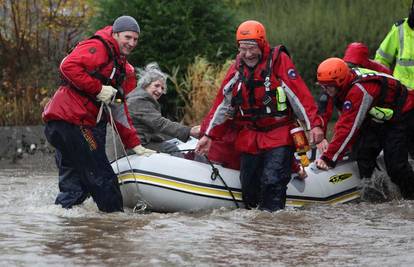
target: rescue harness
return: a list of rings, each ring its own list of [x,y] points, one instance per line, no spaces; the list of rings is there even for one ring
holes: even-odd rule
[[[92,71],[87,71],[89,75],[101,81],[102,85],[110,85],[117,89],[117,93],[115,99],[119,102],[124,102],[125,98],[123,90],[121,86],[126,74],[124,65],[119,63],[115,56],[114,49],[102,36],[98,35],[94,35],[87,40],[96,39],[101,41],[107,51],[108,56],[108,60],[103,64],[102,64]],[[74,90],[79,94],[87,98],[99,108],[100,105],[95,98],[74,86],[62,73],[61,76],[61,85],[67,85]],[[111,73],[109,77],[105,77],[100,71],[112,62],[113,66]],[[69,53],[73,51],[73,48]]]
[[[281,86],[277,86],[276,88],[272,88],[271,76],[273,71],[273,66],[278,60],[281,53],[283,52],[289,55],[287,49],[281,45],[280,46],[272,48],[266,62],[266,68],[261,73],[261,78],[264,80],[254,80],[254,70],[250,70],[249,78],[244,75],[244,65],[241,59],[238,63],[238,69],[239,77],[236,95],[232,97],[231,105],[235,110],[239,112],[241,116],[241,120],[252,122],[251,126],[254,130],[263,131],[268,131],[288,123],[290,122],[276,122],[276,123],[266,127],[262,127],[257,126],[256,121],[262,118],[272,118],[277,117],[281,118],[289,116],[286,94]],[[264,86],[265,94],[262,100],[263,107],[255,107],[256,102],[255,97],[255,89]],[[241,87],[243,83],[244,83],[248,91],[248,104],[249,108],[241,108],[245,100],[243,99]]]
[[[392,119],[397,120],[400,118],[402,109],[407,98],[407,88],[398,80],[389,75],[362,68],[352,68],[357,75],[357,77],[350,83],[353,85],[360,82],[371,81],[375,82],[379,82],[381,86],[380,91],[379,99],[376,101],[375,106],[370,109],[368,113],[372,116],[375,121],[379,122],[383,122],[388,121]],[[386,101],[389,96],[391,92],[390,89],[394,91],[394,95],[392,100]]]

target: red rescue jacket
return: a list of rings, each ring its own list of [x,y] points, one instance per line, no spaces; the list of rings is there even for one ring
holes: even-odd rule
[[[205,134],[215,139],[219,139],[224,136],[229,126],[228,120],[232,121],[231,125],[236,125],[237,135],[234,148],[240,152],[256,154],[262,151],[285,145],[293,145],[289,131],[293,120],[293,115],[305,122],[305,127],[309,129],[321,125],[322,121],[316,114],[317,110],[315,102],[309,90],[300,76],[287,53],[281,46],[275,48],[273,54],[267,43],[262,54],[262,59],[252,71],[237,59],[227,72],[210,113],[211,118]],[[273,101],[267,103],[275,103],[275,89],[280,86],[287,96],[287,110],[279,114],[273,113],[269,115],[264,113],[267,107],[265,99],[268,95]],[[270,73],[271,91],[267,93],[264,84],[269,57],[272,57]]]
[[[350,79],[348,79],[335,97],[335,101],[341,112],[339,119],[335,125],[334,136],[327,151],[320,157],[332,167],[334,167],[337,161],[342,158],[344,152],[351,147],[359,133],[361,127],[366,118],[371,116],[367,114],[371,108],[375,106],[389,108],[394,110],[394,114],[390,123],[399,119],[401,114],[408,112],[414,108],[414,92],[409,91],[397,80],[391,76],[384,74],[372,75],[366,78],[358,76],[353,69]]]
[[[358,67],[360,67],[391,75],[392,73],[390,69],[383,65],[379,63],[368,58],[368,49],[365,45],[358,43],[354,43],[354,45],[349,45],[345,52],[343,60],[349,64],[350,63]],[[318,114],[322,117],[323,121],[325,136],[326,136],[327,127],[328,123],[332,116],[335,105],[340,111],[342,103],[335,103],[334,98],[330,97],[325,93],[322,93],[319,98],[318,103]]]
[[[365,44],[361,43],[352,43],[347,46],[347,47],[344,54],[343,60],[348,63],[352,64],[355,66],[363,67],[364,68],[369,69],[388,74],[392,75],[392,71],[389,68],[382,64],[373,60],[369,59],[369,50],[367,46]]]
[[[111,85],[123,92],[124,96],[135,89],[137,83],[134,68],[127,62],[125,57],[121,55],[116,41],[112,36],[112,26],[108,26],[98,31],[94,34],[100,36],[112,50],[113,54],[113,58],[110,57],[108,49],[102,41],[95,38],[88,39],[79,43],[69,55],[62,60],[60,67],[60,71],[65,83],[59,87],[52,98],[46,106],[43,112],[42,117],[45,122],[56,120],[63,120],[76,125],[95,126],[100,104],[95,101],[104,83],[102,79],[108,79],[111,75],[115,63],[119,66],[115,75],[115,79],[111,81]],[[122,141],[127,148],[132,148],[140,144],[140,141],[128,112],[126,104],[124,100],[121,104],[113,104],[112,111],[116,126],[121,136]],[[93,74],[98,72],[100,78]]]
[[[240,152],[236,151],[234,145],[238,132],[238,130],[230,119],[227,123],[225,132],[221,138],[213,140],[209,151],[207,156],[211,161],[219,163],[224,167],[239,170],[240,168]],[[211,111],[204,119],[201,124],[200,131],[200,135],[204,134],[212,118]]]

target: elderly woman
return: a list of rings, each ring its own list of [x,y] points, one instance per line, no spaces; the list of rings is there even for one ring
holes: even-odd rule
[[[138,132],[144,147],[154,150],[166,153],[171,153],[178,150],[175,144],[166,140],[176,138],[184,142],[188,140],[190,136],[198,138],[200,126],[189,127],[170,120],[161,115],[161,107],[158,101],[161,96],[166,93],[167,87],[166,83],[167,75],[161,71],[156,63],[150,63],[143,69],[139,70],[138,75],[138,82],[137,89],[130,94],[127,99],[128,109],[134,125]]]

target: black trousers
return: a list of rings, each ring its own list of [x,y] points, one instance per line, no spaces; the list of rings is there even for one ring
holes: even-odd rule
[[[407,114],[405,115],[405,119],[407,127],[407,138],[408,138],[407,142],[409,154],[413,160],[414,158],[414,109]]]
[[[291,178],[291,169],[293,157],[293,149],[289,146],[283,146],[268,150],[256,155],[244,153],[241,154],[241,161],[240,178],[242,190],[243,200],[247,208],[253,208],[257,207],[262,210],[273,211],[279,210],[285,208],[287,186]]]
[[[65,208],[70,208],[75,205],[81,204],[90,194],[101,211],[108,212],[123,211],[123,201],[119,186],[117,177],[112,168],[105,153],[106,123],[101,123],[94,127],[87,127],[74,125],[63,121],[51,121],[46,124],[45,131],[46,138],[56,149],[56,163],[59,170],[59,193],[55,202]]]
[[[370,178],[376,166],[376,159],[382,149],[384,152],[384,159],[387,172],[393,182],[399,186],[403,197],[412,199],[414,192],[414,172],[408,161],[408,148],[407,144],[408,140],[407,134],[408,120],[405,118],[398,122],[390,123],[392,122],[377,123],[368,118],[360,132],[360,136],[354,147],[353,147],[361,178]]]

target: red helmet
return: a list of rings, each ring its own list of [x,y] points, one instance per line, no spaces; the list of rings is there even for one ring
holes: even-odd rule
[[[341,87],[345,82],[351,73],[350,74],[350,69],[343,59],[338,58],[332,57],[334,58],[329,58],[325,60],[318,66],[317,73],[317,79],[319,84],[328,86]]]
[[[259,46],[259,47],[263,47],[265,42],[267,42],[265,28],[260,22],[253,20],[249,20],[240,24],[237,30],[236,37],[236,39],[238,43],[243,40],[255,40]]]

